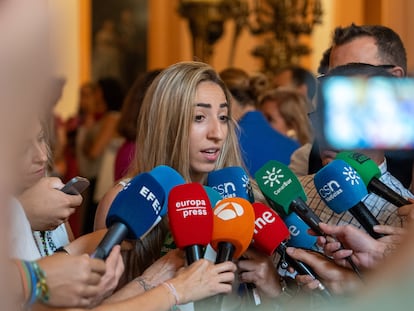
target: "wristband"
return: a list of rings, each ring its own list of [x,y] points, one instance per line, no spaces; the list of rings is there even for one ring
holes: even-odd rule
[[[55,253],[62,252],[60,253],[65,253],[69,255],[69,252],[62,246],[58,248],[55,250]]]
[[[179,303],[179,297],[177,292],[175,288],[172,283],[167,282],[163,282],[162,285],[166,287],[170,293],[174,296],[175,300],[175,305],[178,305]]]

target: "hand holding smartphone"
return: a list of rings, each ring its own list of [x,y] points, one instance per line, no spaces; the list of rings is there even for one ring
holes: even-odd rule
[[[88,179],[84,178],[85,177],[75,176],[77,177],[73,177],[70,181],[66,183],[64,187],[60,189],[63,192],[67,194],[76,195],[80,194],[88,187],[90,183]]]

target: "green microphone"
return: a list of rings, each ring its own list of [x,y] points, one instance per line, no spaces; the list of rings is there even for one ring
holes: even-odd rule
[[[391,203],[397,207],[400,207],[404,205],[410,204],[410,202],[399,194],[393,190],[381,181],[379,179],[381,176],[381,172],[377,164],[371,159],[367,156],[361,153],[348,151],[344,151],[336,154],[336,159],[340,159],[348,163],[360,176],[369,191],[374,193]]]
[[[256,172],[255,177],[257,183],[260,189],[270,206],[283,218],[294,212],[318,235],[324,236],[324,234],[319,227],[320,219],[306,203],[307,198],[303,188],[295,174],[284,164],[274,160],[268,162]]]

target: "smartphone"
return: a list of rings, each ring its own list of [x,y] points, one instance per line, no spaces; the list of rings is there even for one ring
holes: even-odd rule
[[[88,187],[90,183],[88,179],[87,179],[83,177],[77,176],[75,177],[74,177],[68,182],[60,190],[67,194],[70,194],[75,195],[80,194]]]
[[[325,143],[335,149],[374,149],[397,150],[414,150],[414,78],[374,77],[369,78],[343,77],[329,77],[321,83],[318,94],[319,128]]]

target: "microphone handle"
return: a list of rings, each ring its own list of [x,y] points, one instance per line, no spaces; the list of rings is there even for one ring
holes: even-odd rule
[[[281,257],[287,264],[293,268],[301,275],[309,275],[314,279],[315,279],[319,280],[319,284],[318,288],[320,291],[321,295],[325,297],[326,298],[332,298],[332,294],[330,292],[320,280],[317,274],[309,267],[304,263],[293,258],[289,255],[286,252],[286,250],[287,246],[285,242],[283,242],[278,246],[277,251]]]
[[[217,310],[221,310],[222,308],[223,294],[219,294],[214,296],[206,298],[202,300],[196,301],[194,303],[194,308],[196,311]],[[217,246],[217,254],[215,264],[224,263],[222,262],[228,261],[233,259],[235,249],[234,245],[229,242],[219,242]]]
[[[235,248],[233,244],[229,242],[225,242],[221,241],[223,242],[219,242],[217,248],[218,248],[217,255],[215,263],[216,264],[222,263],[226,261],[232,260],[235,250]],[[223,298],[224,296],[221,294],[212,297],[214,301],[213,305],[211,310],[221,310]]]
[[[303,198],[298,197],[298,198],[292,201],[290,205],[290,209],[296,213],[318,236],[323,236],[324,234],[319,227],[320,219],[313,211],[302,199]]]
[[[379,180],[380,179],[373,177],[375,178],[372,178],[367,187],[369,191],[371,191],[397,207],[400,207],[411,203],[406,199],[390,188],[385,184]]]
[[[188,265],[190,265],[194,262],[202,258],[203,258],[203,246],[201,245],[194,245],[190,246],[185,249],[186,255],[186,257]]]
[[[372,214],[369,210],[364,203],[360,202],[353,207],[349,209],[350,213],[353,215],[362,226],[374,239],[378,239],[385,236],[385,235],[378,233],[373,230],[373,227],[380,224],[378,221]]]
[[[234,255],[235,249],[234,245],[229,242],[219,242],[217,246],[217,255],[216,259],[215,264],[222,263],[226,261],[232,260]]]
[[[105,260],[109,255],[111,251],[114,246],[120,244],[126,237],[128,233],[128,227],[124,224],[119,222],[111,225],[107,232],[99,244],[94,252],[91,256],[93,258],[101,259]]]

